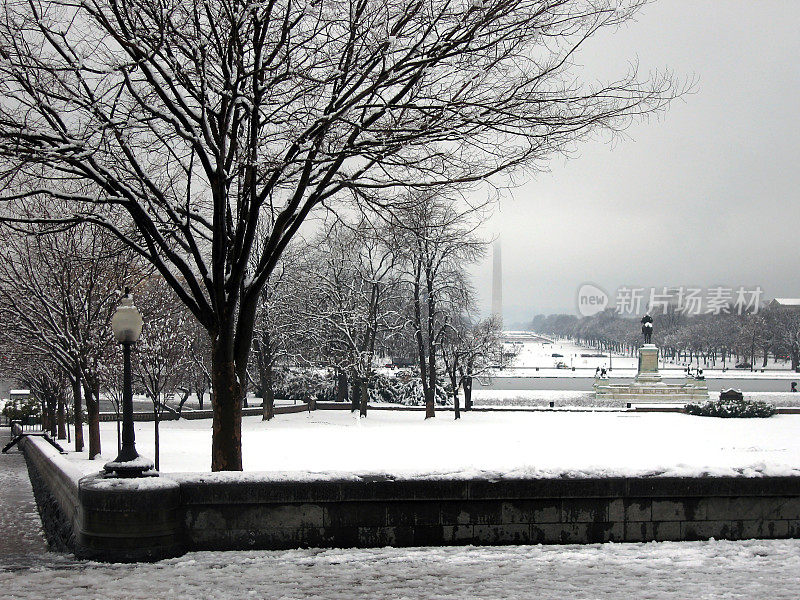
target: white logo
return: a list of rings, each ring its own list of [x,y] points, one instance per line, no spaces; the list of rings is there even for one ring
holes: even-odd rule
[[[582,316],[587,317],[592,316],[602,311],[608,306],[609,300],[609,296],[605,291],[593,284],[586,283],[581,286],[578,291],[577,302],[578,313]]]

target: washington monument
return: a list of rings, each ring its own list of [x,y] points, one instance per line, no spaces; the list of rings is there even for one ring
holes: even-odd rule
[[[493,245],[492,295],[491,313],[492,317],[498,318],[501,328],[503,321],[502,298],[502,271],[501,248],[500,240],[498,238]]]

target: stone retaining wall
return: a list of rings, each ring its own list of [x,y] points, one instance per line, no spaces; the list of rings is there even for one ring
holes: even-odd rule
[[[183,410],[180,415],[166,411],[162,413],[160,421],[172,421],[182,419],[190,420],[209,419],[213,417],[213,412],[211,409],[203,410]],[[293,405],[283,405],[274,407],[274,412],[276,415],[285,414],[289,414],[309,411],[309,405],[304,403]],[[152,412],[141,411],[134,413],[134,421],[139,422],[153,422],[155,418]],[[121,420],[121,416],[113,412],[104,412],[99,414],[99,421],[104,422],[110,422]],[[260,407],[250,407],[241,409],[243,416],[258,416],[262,415],[263,409]]]
[[[800,478],[689,478],[460,481],[430,480],[421,481],[263,482],[206,481],[201,475],[176,475],[181,487],[188,546],[195,549],[215,549],[426,545],[627,542],[796,537],[800,535]]]
[[[268,549],[307,547],[359,547],[428,545],[625,542],[800,537],[800,477],[656,478],[453,480],[394,480],[388,477],[367,477],[336,481],[270,481],[268,474],[189,473],[130,480],[85,476],[41,438],[30,437],[22,443],[46,531],[60,539],[79,556],[105,560],[152,560],[181,554],[187,550]]]
[[[80,508],[78,497],[79,481],[84,474],[60,454],[57,450],[39,437],[27,437],[20,440],[19,447],[23,452],[46,539],[50,548],[61,551],[74,550],[76,529],[75,525]],[[12,434],[21,433],[16,425]]]

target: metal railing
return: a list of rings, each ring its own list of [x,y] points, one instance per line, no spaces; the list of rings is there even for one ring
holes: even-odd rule
[[[0,421],[0,426],[11,426],[14,424],[18,425],[22,431],[42,431],[42,421],[41,417],[26,417],[11,419],[3,415]]]

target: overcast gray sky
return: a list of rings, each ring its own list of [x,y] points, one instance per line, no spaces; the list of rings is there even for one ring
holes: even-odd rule
[[[577,288],[584,282],[593,282],[612,294],[619,286],[762,286],[765,297],[800,296],[800,256],[797,251],[800,171],[800,1],[694,0],[661,0],[644,8],[635,20],[616,32],[607,32],[593,40],[580,60],[587,75],[607,78],[625,74],[629,61],[638,59],[641,72],[668,68],[680,77],[695,77],[695,93],[676,101],[661,117],[631,127],[611,145],[600,139],[581,144],[569,160],[557,155],[550,163],[550,172],[528,179],[506,194],[486,230],[501,237],[503,250],[504,316],[507,324],[530,320],[536,313],[575,312]],[[491,292],[491,254],[475,273],[481,306],[488,312]]]

